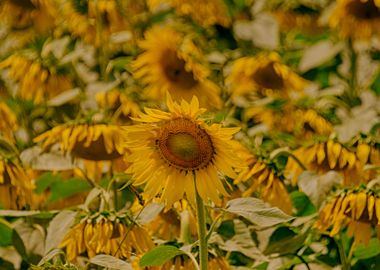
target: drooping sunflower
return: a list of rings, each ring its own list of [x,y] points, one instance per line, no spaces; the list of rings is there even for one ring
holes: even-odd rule
[[[0,69],[8,69],[8,76],[19,84],[19,88],[17,94],[23,99],[32,100],[36,103],[41,103],[53,97],[66,90],[72,89],[73,85],[71,80],[68,76],[57,74],[44,67],[36,60],[29,59],[21,55],[14,54],[9,57],[0,63]]]
[[[361,184],[357,181],[363,181],[362,175],[363,173],[363,166],[355,153],[348,149],[340,143],[333,140],[328,140],[327,142],[315,143],[306,147],[301,147],[294,151],[294,155],[299,161],[303,163],[307,170],[314,171],[323,174],[331,170],[337,171],[343,175],[344,184]],[[297,184],[299,175],[303,172],[303,169],[294,158],[289,157],[285,170],[286,176],[292,179],[293,184]]]
[[[15,30],[24,30],[30,28],[38,33],[43,33],[53,28],[55,24],[56,16],[58,12],[57,1],[45,0],[5,0],[0,2],[0,21],[4,23],[10,27]]]
[[[342,229],[348,225],[348,235],[355,237],[355,243],[363,243],[368,244],[372,233],[372,227],[377,227],[378,233],[380,228],[379,224],[380,218],[380,198],[377,193],[369,189],[357,188],[355,189],[345,190],[331,199],[327,203],[320,212],[319,219],[316,224],[317,228],[323,231],[330,229],[330,236],[333,236],[339,233]]]
[[[121,217],[111,218],[111,216],[100,215],[96,218],[87,217],[82,219],[81,222],[73,226],[65,236],[60,245],[60,247],[66,249],[67,259],[70,261],[75,261],[78,256],[82,254],[91,258],[98,254],[108,254],[123,259],[131,257],[134,254],[142,254],[154,247],[153,243],[147,232],[142,228],[132,223],[125,218]]]
[[[248,165],[248,167],[239,172],[238,176],[233,183],[237,184],[243,182],[248,182],[250,179],[250,187],[244,191],[243,196],[250,196],[254,192],[259,192],[259,196],[263,198],[263,200],[269,203],[274,206],[278,207],[290,215],[292,211],[292,204],[288,193],[285,186],[281,180],[277,172],[272,168],[264,161],[260,160],[256,157],[243,148],[239,146],[239,154],[245,157],[246,162]]]
[[[216,203],[220,203],[220,195],[228,196],[228,194],[220,178],[219,173],[235,178],[236,174],[233,168],[239,168],[245,166],[234,153],[234,147],[232,143],[232,135],[237,132],[240,128],[224,128],[219,124],[208,125],[198,117],[206,110],[199,107],[198,99],[194,96],[190,103],[183,100],[180,104],[173,102],[168,94],[167,102],[168,112],[153,109],[145,108],[145,113],[135,120],[143,123],[125,127],[128,139],[126,145],[131,153],[125,158],[131,164],[126,173],[133,174],[133,181],[135,185],[146,184],[144,191],[147,198],[153,198],[159,194],[160,200],[167,204],[168,208],[175,202],[183,198],[185,193],[188,200],[194,203],[196,191],[206,202],[209,198]]]
[[[354,39],[369,39],[373,36],[379,36],[380,32],[380,1],[376,0],[338,0],[335,8],[331,15],[329,22],[330,26],[338,31],[341,37],[345,38],[350,37]]]
[[[34,142],[42,142],[42,147],[45,149],[55,143],[59,143],[61,150],[65,153],[70,153],[74,156],[83,159],[96,161],[105,160],[111,160],[119,158],[127,152],[123,144],[124,139],[125,141],[125,134],[120,126],[104,124],[64,124],[55,127],[52,129],[34,138]]]
[[[231,73],[226,78],[226,85],[233,96],[249,95],[251,92],[261,96],[288,97],[291,91],[302,93],[306,86],[308,86],[308,82],[294,72],[287,66],[281,62],[280,56],[274,52],[268,53],[263,53],[255,57],[243,57],[233,61]]]
[[[154,26],[145,33],[145,39],[138,44],[145,51],[138,56],[132,65],[135,71],[134,76],[139,79],[146,85],[145,92],[148,97],[158,100],[164,100],[167,92],[171,94],[174,100],[180,101],[182,98],[189,102],[193,96],[197,96],[202,106],[209,108],[211,107],[220,108],[222,104],[220,96],[220,90],[218,86],[209,79],[210,71],[205,65],[201,52],[195,45],[192,40],[170,26],[163,27],[159,26]]]
[[[4,156],[0,152],[0,202],[1,208],[10,209],[21,209],[25,206],[31,204],[32,192],[34,186],[31,180],[24,169],[15,158],[11,158]]]
[[[13,138],[13,132],[18,129],[16,128],[18,127],[17,118],[13,111],[6,105],[6,103],[0,101],[0,120],[1,118],[0,125],[0,135],[4,136],[7,140],[11,141],[15,140]]]

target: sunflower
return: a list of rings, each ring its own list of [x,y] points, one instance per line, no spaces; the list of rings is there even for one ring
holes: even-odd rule
[[[2,208],[9,209],[20,209],[26,205],[30,205],[31,201],[32,191],[34,186],[31,180],[22,166],[13,158],[6,157],[0,152],[0,204]]]
[[[373,36],[378,36],[380,33],[380,1],[376,0],[338,0],[335,8],[331,15],[329,22],[331,27],[337,29],[341,37],[345,38],[349,37],[355,39],[369,39]]]
[[[65,236],[60,245],[60,247],[66,249],[67,259],[70,261],[74,261],[80,254],[86,254],[90,258],[98,254],[108,254],[122,259],[129,258],[133,253],[141,254],[151,249],[154,245],[147,232],[142,228],[132,223],[125,218],[121,217],[111,218],[112,216],[99,215],[96,219],[94,218],[87,217],[81,220],[81,222],[73,226]]]
[[[198,117],[206,110],[199,108],[198,99],[194,96],[190,103],[182,100],[181,104],[173,102],[169,95],[167,101],[169,113],[154,109],[145,108],[145,113],[135,120],[144,123],[125,127],[128,139],[126,145],[131,153],[126,159],[131,164],[126,173],[133,174],[134,185],[140,185],[146,183],[145,194],[148,198],[153,198],[160,193],[160,199],[166,203],[168,208],[175,202],[181,199],[185,193],[190,203],[195,201],[195,191],[199,193],[203,200],[211,199],[215,204],[220,202],[220,195],[228,195],[219,176],[219,172],[232,178],[237,177],[233,168],[239,168],[243,166],[240,160],[235,156],[231,137],[240,128],[224,128],[219,124],[208,125]]]
[[[221,108],[222,104],[221,99],[219,95],[220,91],[219,87],[209,79],[210,71],[201,61],[203,57],[200,51],[190,39],[169,26],[163,27],[155,26],[145,33],[145,39],[138,44],[145,51],[137,57],[133,64],[135,77],[147,85],[145,90],[148,97],[158,100],[163,100],[168,90],[175,100],[179,100],[184,99],[189,102],[193,96],[197,96],[202,106]]]
[[[119,158],[126,153],[126,149],[122,144],[125,139],[125,135],[122,128],[120,126],[104,124],[65,124],[63,125],[57,126],[50,130],[40,135],[34,139],[34,142],[42,142],[42,147],[45,149],[55,143],[59,143],[61,150],[65,153],[69,152],[76,157],[94,161],[107,160],[111,160]]]
[[[13,138],[13,132],[18,129],[17,119],[16,115],[14,113],[6,104],[6,103],[0,101],[0,120],[1,118],[0,125],[0,134],[4,136],[7,140],[11,141],[15,140]]]
[[[72,89],[73,85],[68,76],[57,74],[42,66],[38,61],[29,59],[23,56],[14,54],[0,63],[0,69],[8,68],[8,76],[19,84],[18,95],[23,99],[32,100],[36,103],[41,103],[53,97],[66,90]]]
[[[323,231],[325,231],[331,228],[330,235],[332,237],[339,233],[344,227],[348,225],[348,233],[350,236],[354,236],[356,243],[363,243],[368,244],[371,237],[372,229],[373,226],[377,226],[379,231],[380,211],[380,197],[373,191],[369,189],[357,188],[358,189],[345,190],[331,199],[322,209],[319,215],[319,219],[316,224],[317,228]]]
[[[287,66],[282,63],[279,55],[274,52],[268,53],[263,53],[255,57],[243,57],[233,61],[231,73],[226,78],[226,85],[233,96],[239,96],[254,93],[258,94],[262,96],[288,97],[291,91],[302,92],[308,84],[308,82],[295,73]]]
[[[301,13],[295,10],[277,10],[272,12],[276,19],[282,32],[287,32],[295,29],[303,31],[307,33],[316,33],[320,32],[322,28],[317,24],[319,17],[319,13]]]
[[[343,175],[344,183],[345,185],[352,184],[361,184],[357,181],[362,181],[363,170],[363,166],[355,153],[351,151],[338,142],[329,139],[327,142],[316,143],[306,147],[301,147],[293,152],[294,156],[301,162],[303,163],[307,170],[314,171],[323,174],[331,170],[339,171]],[[296,160],[291,157],[289,157],[285,170],[285,174],[292,179],[293,184],[297,184],[299,175],[303,172],[303,170]]]
[[[274,169],[269,166],[269,164],[264,161],[258,160],[258,158],[253,155],[246,150],[242,146],[238,148],[239,155],[244,156],[244,159],[248,167],[240,171],[238,176],[234,182],[236,184],[250,180],[251,180],[251,184],[249,188],[243,192],[243,197],[250,196],[254,192],[259,192],[260,196],[267,202],[274,206],[278,207],[290,215],[292,211],[292,204],[288,193],[284,184],[280,179],[280,177]]]
[[[0,20],[10,27],[15,30],[23,30],[27,28],[31,28],[38,33],[43,33],[53,28],[57,17],[58,10],[56,1],[46,0],[5,0],[0,3]]]

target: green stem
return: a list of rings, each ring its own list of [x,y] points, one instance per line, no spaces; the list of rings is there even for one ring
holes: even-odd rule
[[[350,262],[347,258],[344,248],[343,242],[341,237],[339,235],[339,239],[336,240],[336,242],[338,249],[339,254],[342,266],[342,270],[350,270],[351,268]]]
[[[207,245],[206,230],[205,209],[204,204],[202,199],[199,195],[197,189],[196,190],[196,197],[197,219],[198,226],[199,248],[199,254],[200,270],[207,270],[208,268],[208,250]],[[195,174],[194,175],[194,182],[196,188]]]

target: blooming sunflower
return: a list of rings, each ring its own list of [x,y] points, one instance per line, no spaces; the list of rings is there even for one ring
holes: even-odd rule
[[[100,215],[96,219],[87,217],[81,220],[81,222],[73,226],[65,236],[60,245],[60,247],[66,249],[67,259],[70,261],[74,261],[80,254],[86,254],[90,258],[98,254],[108,254],[122,259],[129,258],[134,253],[141,254],[155,247],[147,232],[142,228],[129,222],[126,218],[118,217],[112,219],[108,216]]]
[[[36,103],[41,103],[53,97],[66,90],[72,89],[73,87],[71,80],[66,76],[53,73],[48,69],[43,67],[38,61],[34,61],[23,56],[14,54],[0,63],[0,69],[7,68],[9,77],[19,83],[18,95],[23,99],[32,100]]]
[[[288,193],[284,185],[279,176],[274,169],[270,168],[266,162],[258,160],[255,156],[250,153],[241,146],[238,148],[239,153],[244,159],[248,165],[248,167],[241,170],[238,176],[234,181],[235,184],[251,180],[251,185],[248,189],[244,191],[243,195],[244,197],[249,196],[254,192],[257,191],[264,200],[274,206],[278,207],[290,215],[292,211],[292,204]]]
[[[216,203],[220,202],[219,195],[228,195],[218,173],[234,178],[236,174],[233,168],[239,168],[243,166],[239,158],[235,155],[231,137],[240,128],[224,128],[219,124],[208,125],[198,117],[206,110],[199,108],[198,99],[194,96],[190,103],[182,100],[181,104],[173,102],[169,95],[167,101],[169,113],[154,109],[145,108],[145,113],[135,120],[144,123],[126,127],[127,139],[126,146],[132,153],[125,158],[131,164],[126,173],[133,174],[133,180],[135,185],[145,184],[145,195],[151,199],[161,192],[160,199],[166,203],[168,208],[175,202],[181,199],[185,192],[189,201],[194,203],[196,190],[204,201],[210,199]]]
[[[360,188],[358,189],[345,190],[331,199],[322,209],[319,215],[319,219],[316,224],[317,228],[323,231],[327,231],[331,227],[330,236],[333,236],[340,232],[342,228],[348,225],[348,233],[350,236],[354,236],[356,243],[363,243],[368,244],[369,240],[370,240],[373,226],[377,226],[378,233],[380,228],[379,224],[380,218],[380,198],[373,190]]]
[[[220,91],[219,87],[209,79],[210,71],[199,61],[203,58],[201,52],[190,39],[185,37],[179,32],[169,26],[164,27],[154,26],[145,33],[145,39],[138,44],[145,51],[138,56],[132,65],[135,71],[134,76],[142,81],[146,86],[146,93],[150,98],[158,100],[163,100],[168,90],[175,100],[184,99],[189,102],[193,96],[197,96],[202,106],[220,108],[222,105],[221,99],[219,95]]]
[[[6,157],[1,154],[0,157],[0,204],[2,208],[9,209],[20,209],[24,206],[31,203],[32,190],[34,186],[31,180],[24,169],[14,158],[10,158]]]
[[[344,38],[350,37],[354,39],[369,39],[373,36],[378,36],[380,33],[380,1],[376,0],[338,0],[335,8],[331,15],[329,22],[331,27],[337,29],[340,35]]]
[[[50,130],[34,138],[34,142],[42,142],[42,147],[45,149],[55,143],[59,143],[62,151],[71,153],[73,156],[89,160],[99,161],[100,160],[112,160],[120,157],[127,152],[122,144],[125,139],[125,134],[120,126],[103,124],[65,124],[63,125],[57,126]]]
[[[4,102],[0,102],[0,120],[1,118],[0,125],[0,134],[4,136],[7,140],[11,141],[15,140],[13,138],[13,131],[15,131],[16,130],[18,126],[17,122],[17,118],[16,116],[10,108]]]
[[[5,0],[0,3],[0,21],[4,22],[7,25],[16,30],[22,30],[27,28],[31,28],[39,33],[43,33],[53,28],[56,17],[58,11],[57,6],[57,2],[49,0]]]
[[[233,96],[246,95],[250,93],[256,93],[262,96],[267,96],[288,97],[291,91],[302,92],[308,84],[308,82],[295,73],[287,66],[282,63],[279,54],[272,52],[268,54],[266,52],[255,57],[243,57],[233,61],[231,73],[226,78],[226,85]]]
[[[301,147],[294,151],[294,155],[299,161],[303,163],[308,170],[323,174],[331,170],[335,170],[343,174],[344,184],[359,184],[362,179],[363,166],[355,153],[351,151],[338,142],[329,139],[327,142],[316,143],[306,147]],[[303,168],[299,165],[297,161],[290,157],[289,158],[285,170],[286,176],[292,179],[293,184],[297,184],[299,175],[303,172]]]

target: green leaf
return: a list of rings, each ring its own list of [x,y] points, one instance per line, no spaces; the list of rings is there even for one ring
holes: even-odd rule
[[[304,192],[299,191],[295,191],[290,194],[290,197],[292,201],[293,206],[297,209],[297,216],[307,216],[312,214],[316,212],[316,207],[312,204],[310,200]]]
[[[62,211],[54,217],[50,223],[48,228],[47,229],[47,233],[45,245],[45,251],[44,253],[45,255],[53,249],[56,248],[63,239],[66,233],[70,228],[74,221],[76,214],[76,212],[70,211]]]
[[[267,227],[276,225],[281,223],[286,222],[292,219],[292,217],[286,214],[279,209],[275,207],[268,207],[262,200],[255,198],[239,198],[228,201],[225,211],[239,215],[245,218],[254,224],[263,227]]]
[[[13,230],[12,237],[12,242],[13,246],[24,260],[27,260],[27,254],[25,246],[23,241],[19,234],[16,230]]]
[[[49,172],[43,174],[39,177],[38,177],[36,181],[36,186],[35,191],[38,195],[39,194],[43,192],[51,186],[52,186],[53,183],[59,181],[63,181],[62,177],[58,174],[53,174]]]
[[[264,252],[265,255],[276,253],[282,254],[291,253],[295,252],[304,245],[304,242],[307,237],[307,233],[298,235],[288,228],[286,227],[280,227],[270,238],[270,242],[266,248]]]
[[[173,246],[166,245],[162,245],[154,248],[148,252],[143,255],[139,263],[141,268],[142,267],[155,266],[159,266],[163,264],[169,260],[179,255],[185,254],[184,252],[177,248]]]
[[[370,87],[374,92],[377,96],[380,96],[380,72],[379,72],[373,82]]]
[[[363,244],[359,244],[354,251],[354,256],[358,259],[367,259],[376,256],[380,254],[380,241],[376,238],[372,238],[374,239],[371,239],[368,245],[369,246],[367,246]]]
[[[4,224],[2,223],[0,223],[0,246],[8,246],[12,244],[12,229]]]
[[[102,255],[95,255],[97,256],[91,258],[89,262],[93,264],[108,268],[114,269],[125,270],[131,270],[133,269],[131,265],[131,264],[109,255],[105,255],[101,254]]]
[[[58,200],[61,199],[66,198],[81,192],[88,191],[91,189],[91,185],[85,180],[80,178],[70,178],[72,179],[63,180],[58,182],[54,182],[52,186],[51,187],[51,195],[49,198],[49,202],[53,202]]]

